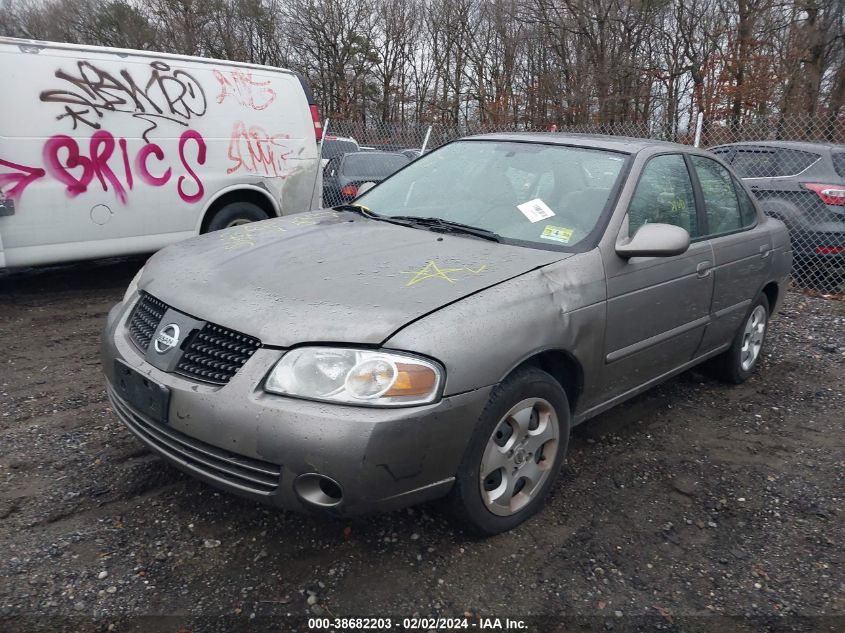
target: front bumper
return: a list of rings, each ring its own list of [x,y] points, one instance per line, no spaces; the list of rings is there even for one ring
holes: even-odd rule
[[[492,387],[443,398],[439,403],[417,407],[384,409],[346,406],[287,398],[265,393],[260,387],[265,376],[282,355],[283,350],[260,348],[226,386],[209,385],[157,369],[148,363],[126,335],[127,305],[119,304],[111,310],[102,339],[102,359],[109,398],[116,414],[148,447],[184,471],[212,485],[268,504],[292,510],[325,510],[341,515],[390,510],[443,496],[450,490],[464,451]],[[115,358],[171,390],[168,424],[159,424],[133,410],[113,389]],[[313,505],[296,490],[297,477],[311,474],[326,476],[342,487],[342,501],[330,507]]]

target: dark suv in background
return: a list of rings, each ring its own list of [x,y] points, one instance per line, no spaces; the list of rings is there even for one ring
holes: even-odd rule
[[[730,164],[756,195],[764,212],[785,222],[791,233],[794,256],[793,279],[799,285],[833,291],[840,284],[845,274],[845,145],[782,141],[754,141],[716,146],[711,151]]]

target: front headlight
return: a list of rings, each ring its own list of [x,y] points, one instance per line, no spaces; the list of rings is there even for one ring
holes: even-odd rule
[[[288,352],[274,367],[266,381],[265,390],[272,393],[309,399],[368,406],[404,406],[430,403],[438,398],[442,381],[442,369],[435,363],[416,356],[378,351],[323,347],[303,347]]]
[[[144,270],[143,266],[136,274],[131,281],[124,295],[123,299],[123,303],[126,303],[134,294],[138,288],[138,284]]]

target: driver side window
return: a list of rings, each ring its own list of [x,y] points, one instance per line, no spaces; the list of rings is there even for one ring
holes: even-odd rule
[[[662,223],[675,225],[687,230],[692,238],[699,236],[699,230],[692,183],[683,157],[679,154],[656,156],[646,164],[628,209],[629,227],[629,235],[633,236],[641,226],[647,223]]]

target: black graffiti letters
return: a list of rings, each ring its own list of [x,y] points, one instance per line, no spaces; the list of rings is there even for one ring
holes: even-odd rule
[[[200,117],[206,112],[207,104],[205,93],[197,80],[185,70],[173,69],[165,62],[155,61],[149,64],[144,80],[140,81],[125,68],[116,75],[98,67],[93,61],[78,61],[72,73],[60,68],[54,75],[68,84],[59,88],[41,91],[40,101],[64,104],[64,112],[56,116],[58,120],[69,118],[73,123],[74,131],[81,124],[100,130],[100,120],[106,112],[126,113],[149,124],[142,135],[148,142],[147,134],[156,129],[161,121],[168,121],[184,126],[193,118]]]

